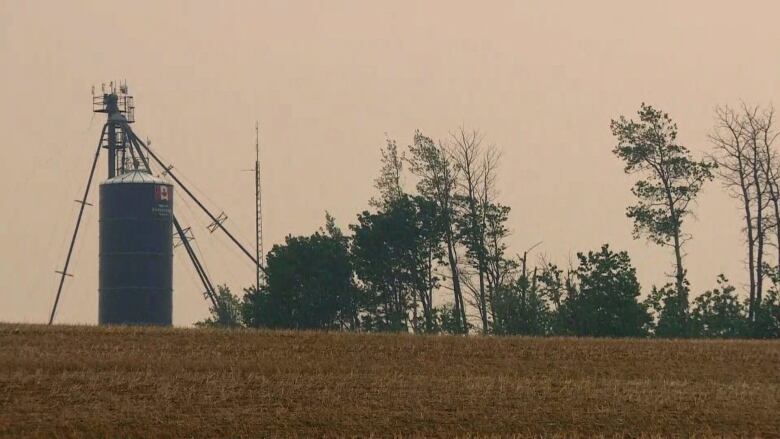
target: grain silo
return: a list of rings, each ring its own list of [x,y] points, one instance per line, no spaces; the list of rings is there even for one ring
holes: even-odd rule
[[[172,224],[173,188],[171,184],[144,171],[133,170],[107,180],[100,185],[99,219],[100,223],[99,288],[99,324],[172,325],[172,271],[173,261]]]

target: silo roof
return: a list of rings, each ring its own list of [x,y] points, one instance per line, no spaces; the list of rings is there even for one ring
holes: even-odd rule
[[[169,184],[171,183],[162,178],[154,176],[145,171],[139,170],[133,170],[107,180],[101,184]]]

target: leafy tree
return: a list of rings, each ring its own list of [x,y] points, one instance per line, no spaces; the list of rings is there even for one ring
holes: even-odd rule
[[[650,319],[646,309],[637,299],[640,293],[640,286],[636,276],[636,270],[631,264],[628,254],[623,252],[614,253],[605,243],[599,252],[577,253],[579,264],[576,270],[577,287],[571,289],[561,306],[560,312],[564,325],[564,330],[573,335],[602,337],[633,337],[645,335],[645,328]]]
[[[434,313],[437,317],[436,321],[438,331],[447,334],[464,334],[464,330],[463,321],[459,312],[456,311],[452,305],[443,305],[434,309]],[[473,326],[468,322],[466,322],[466,334]]]
[[[358,224],[350,226],[353,233],[351,249],[356,274],[367,292],[368,312],[373,315],[369,321],[378,330],[407,331],[411,312],[412,316],[411,322],[414,329],[429,331],[434,329],[433,307],[431,293],[438,279],[429,277],[429,253],[426,244],[426,232],[414,198],[403,195],[395,200],[387,203],[383,210],[376,213],[364,212],[358,216]],[[422,303],[423,319],[418,318],[418,302]]]
[[[777,267],[768,267],[767,271],[772,282],[772,286],[768,290],[756,308],[755,316],[750,329],[750,336],[757,338],[780,338],[780,292],[777,290],[780,285],[780,269]]]
[[[611,122],[611,129],[618,142],[612,152],[625,162],[625,172],[630,174],[639,173],[643,178],[637,181],[632,190],[638,203],[628,208],[626,215],[634,221],[634,238],[644,236],[657,245],[673,247],[675,256],[675,286],[681,305],[687,312],[681,317],[685,319],[687,314],[688,294],[683,263],[683,245],[690,237],[682,232],[683,220],[691,213],[690,208],[704,183],[713,178],[712,171],[715,165],[705,161],[695,161],[686,147],[677,143],[678,127],[667,114],[643,103],[638,113],[639,121],[627,119],[623,116]]]
[[[357,329],[359,298],[353,280],[353,272],[348,251],[347,239],[335,225],[332,217],[328,214],[326,228],[310,236],[286,237],[284,245],[275,245],[267,256],[267,285],[258,291],[250,290],[246,296],[244,314],[247,324],[254,327],[305,329]]]
[[[780,338],[780,294],[776,288],[770,288],[764,296],[762,301],[757,308],[750,335],[756,338],[775,339]]]
[[[733,338],[745,336],[747,318],[744,307],[735,293],[735,288],[729,284],[727,279],[721,273],[717,280],[718,287],[704,293],[694,300],[691,316],[695,335],[699,337],[714,338]]]
[[[406,159],[411,171],[419,180],[417,184],[417,190],[420,195],[434,204],[446,252],[447,263],[449,267],[454,300],[453,312],[462,329],[462,333],[468,333],[468,322],[466,317],[465,306],[461,282],[460,268],[457,251],[458,241],[456,233],[456,208],[454,199],[459,179],[459,171],[453,160],[452,155],[444,145],[437,144],[430,138],[417,131],[414,137],[414,142],[409,148],[409,155]]]
[[[438,332],[438,314],[433,304],[434,291],[439,287],[439,277],[436,273],[436,266],[442,263],[443,255],[442,219],[433,200],[422,196],[412,196],[405,193],[402,183],[405,154],[398,151],[397,142],[388,138],[381,152],[381,169],[373,184],[380,194],[379,199],[372,198],[368,203],[377,210],[375,214],[364,212],[358,216],[360,224],[350,227],[354,233],[351,249],[358,277],[364,280],[363,287],[368,290],[366,308],[362,318],[365,329],[376,329],[394,327],[397,331],[411,323],[413,331]],[[396,301],[386,301],[393,295],[385,295],[384,299],[379,298],[388,288],[398,290],[396,281],[381,283],[374,282],[380,271],[384,271],[385,275],[401,281],[402,297],[407,304],[403,306]],[[403,257],[388,262],[383,246],[371,252],[364,249],[382,242],[392,245]],[[407,312],[388,313],[388,307],[382,304],[394,304],[411,311],[411,322]],[[394,316],[391,322],[387,316]]]
[[[218,285],[215,299],[217,306],[211,305],[209,308],[210,316],[206,319],[196,323],[196,326],[217,327],[240,327],[242,324],[241,305],[241,299],[232,293],[227,285]]]
[[[251,328],[274,327],[271,323],[277,323],[275,327],[288,327],[278,324],[274,317],[275,310],[271,308],[270,295],[267,285],[261,285],[259,289],[254,285],[244,290],[245,294],[241,306],[241,315],[244,325]]]
[[[563,271],[557,265],[547,262],[543,262],[542,266],[534,269],[534,276],[541,294],[556,309],[560,307],[567,294],[568,288],[571,283],[570,276],[565,275]],[[525,273],[525,268],[522,272]]]
[[[501,335],[547,335],[551,328],[552,315],[548,302],[541,293],[536,278],[536,273],[531,280],[525,275],[520,275],[513,284],[507,287],[503,287],[496,291],[494,309],[494,333]]]
[[[551,333],[564,335],[569,333],[568,326],[568,321],[565,315],[564,305],[568,297],[572,297],[576,295],[576,284],[574,277],[573,268],[565,272],[556,265],[549,262],[544,262],[541,267],[534,268],[534,279],[538,293],[545,301],[549,308],[550,330]],[[526,255],[521,260],[525,264]]]
[[[380,200],[373,199],[369,201],[369,204],[374,207],[380,208],[399,199],[404,193],[401,182],[402,178],[404,155],[399,153],[396,141],[388,138],[385,147],[381,149],[381,166],[379,175],[374,182],[374,186],[380,191]]]
[[[505,240],[509,235],[509,230],[506,225],[511,208],[499,204],[484,203],[483,218],[485,226],[485,268],[488,290],[488,304],[490,313],[493,319],[496,312],[494,303],[496,295],[511,285],[512,274],[518,269],[518,263],[512,259],[506,257],[508,247]]]
[[[671,338],[687,337],[692,335],[692,331],[690,320],[686,317],[688,313],[688,304],[682,300],[682,296],[678,294],[676,289],[669,283],[660,288],[654,286],[644,303],[653,318],[648,325],[649,329],[656,337]],[[687,279],[685,283],[685,288],[688,288]]]
[[[440,322],[441,310],[434,307],[434,291],[440,290],[442,277],[437,272],[437,267],[444,264],[445,250],[443,244],[443,237],[444,233],[442,219],[438,212],[437,204],[426,197],[420,196],[413,196],[416,213],[416,224],[418,232],[419,245],[422,249],[421,267],[424,278],[421,284],[425,285],[426,289],[419,292],[421,303],[423,307],[425,332],[438,332],[441,327]]]

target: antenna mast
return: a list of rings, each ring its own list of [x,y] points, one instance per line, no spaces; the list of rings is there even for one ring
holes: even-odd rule
[[[261,179],[260,157],[259,134],[259,124],[256,120],[256,160],[255,167],[256,199],[256,260],[257,264],[256,271],[256,286],[259,291],[261,278],[261,271],[263,268],[263,239],[262,216],[262,202]]]

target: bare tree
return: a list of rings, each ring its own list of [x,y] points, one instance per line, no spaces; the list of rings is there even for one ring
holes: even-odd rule
[[[456,197],[457,213],[458,237],[465,250],[469,271],[462,273],[463,284],[474,300],[470,302],[477,310],[482,326],[483,333],[490,333],[492,325],[494,313],[493,299],[496,290],[509,282],[508,274],[515,262],[505,257],[506,249],[505,238],[510,234],[505,224],[508,218],[509,207],[500,205],[497,201],[498,193],[496,186],[498,165],[500,160],[500,154],[496,146],[483,144],[484,136],[477,130],[467,130],[462,127],[450,135],[450,149],[460,176]]]
[[[485,183],[485,170],[482,143],[483,135],[476,130],[468,131],[462,127],[457,131],[451,134],[451,149],[455,164],[461,176],[456,197],[456,201],[460,211],[458,217],[459,238],[465,244],[467,257],[479,280],[475,286],[473,282],[464,282],[465,286],[471,291],[474,298],[474,303],[479,313],[483,333],[487,333],[489,329],[489,312],[488,299],[486,291],[486,261],[484,204],[487,197]]]
[[[775,132],[773,124],[774,122],[774,108],[770,106],[764,113],[762,124],[762,132],[761,136],[765,157],[763,172],[767,180],[767,186],[774,213],[774,222],[771,226],[774,228],[776,240],[775,246],[778,253],[776,263],[780,267],[780,160],[774,146],[774,142],[780,133]]]
[[[778,264],[780,262],[780,191],[778,184],[778,159],[773,147],[777,134],[774,129],[774,108],[762,109],[758,106],[750,107],[744,104],[740,110],[735,110],[727,106],[715,108],[715,127],[710,137],[715,149],[714,157],[718,164],[718,175],[732,197],[739,200],[743,212],[745,239],[747,245],[749,280],[749,318],[754,319],[756,308],[762,300],[767,263],[765,259],[766,247],[770,244],[769,233],[774,230],[776,240],[774,244],[778,247]]]
[[[780,264],[780,207],[778,185],[777,153],[774,149],[773,145],[777,135],[773,127],[774,115],[774,108],[770,106],[764,109],[757,107],[749,108],[743,104],[743,108],[750,130],[751,147],[756,151],[753,155],[756,163],[754,167],[759,169],[756,173],[759,182],[755,185],[763,190],[763,194],[766,198],[766,206],[760,204],[760,210],[767,209],[767,216],[762,216],[760,243],[762,249],[771,244],[769,240],[769,233],[774,229],[776,240],[774,244],[779,253],[775,268]],[[754,308],[761,306],[763,296],[763,282],[757,283]],[[769,265],[763,259],[756,268],[761,270],[761,282],[766,274],[766,269]]]
[[[497,203],[498,193],[496,188],[497,170],[501,154],[496,148],[491,146],[486,151],[483,162],[483,183],[481,204],[482,208],[482,218],[485,241],[485,269],[487,278],[488,298],[491,316],[495,316],[494,301],[497,291],[511,283],[511,274],[517,267],[516,261],[506,257],[507,247],[505,240],[511,233],[506,226],[510,208]]]
[[[749,290],[750,314],[752,318],[753,304],[755,298],[756,288],[755,235],[753,219],[753,212],[754,198],[752,192],[753,173],[750,168],[749,151],[746,128],[740,115],[734,110],[726,106],[715,109],[715,128],[709,137],[715,148],[714,158],[718,164],[718,175],[724,186],[732,197],[738,199],[742,207],[748,251]]]
[[[753,192],[755,199],[755,233],[756,269],[755,301],[751,305],[753,316],[755,312],[755,304],[760,303],[763,289],[764,269],[764,252],[766,233],[766,226],[764,213],[767,207],[766,186],[766,179],[762,170],[764,167],[762,163],[765,159],[763,153],[764,149],[761,145],[761,122],[757,107],[749,108],[743,104],[743,119],[746,126],[746,133],[748,149],[748,162],[752,177]]]

